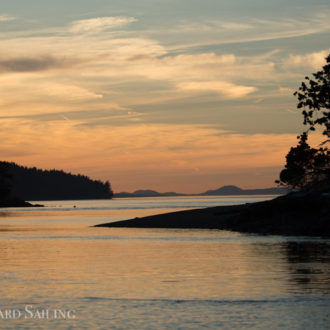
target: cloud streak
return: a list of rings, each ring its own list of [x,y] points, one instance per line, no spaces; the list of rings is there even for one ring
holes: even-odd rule
[[[0,22],[5,22],[12,21],[16,20],[16,17],[11,16],[7,15],[0,15]]]
[[[9,59],[0,58],[0,72],[32,72],[43,71],[53,69],[58,69],[70,67],[77,65],[77,59],[56,58],[52,56],[48,55],[47,56],[35,57],[20,57]]]
[[[237,85],[231,83],[220,81],[205,81],[201,82],[191,82],[179,84],[179,88],[183,90],[204,92],[205,91],[212,91],[216,92],[225,97],[231,99],[236,99],[245,97],[249,94],[257,91],[257,88],[253,87]]]
[[[93,32],[93,33],[108,29],[112,29],[122,27],[136,21],[135,17],[124,17],[119,16],[115,17],[101,17],[82,20],[75,21],[71,23],[70,30],[73,33],[88,33]]]
[[[185,49],[227,44],[256,42],[257,41],[275,40],[293,38],[328,32],[330,29],[330,10],[325,10],[322,12],[310,12],[307,17],[293,18],[274,18],[262,19],[250,17],[238,21],[234,20],[200,20],[193,23],[183,23],[167,30],[167,43],[171,46],[173,50],[179,49],[180,50]],[[152,36],[162,35],[162,31],[153,30],[148,32]]]
[[[284,61],[284,66],[288,68],[289,67],[294,68],[292,69],[300,68],[298,69],[304,68],[308,68],[316,70],[319,70],[325,63],[325,59],[330,52],[330,47],[329,49],[317,52],[310,53],[308,54],[304,54],[300,55],[292,54]]]

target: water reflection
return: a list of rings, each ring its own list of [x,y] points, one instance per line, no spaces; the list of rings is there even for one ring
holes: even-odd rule
[[[60,211],[42,210],[10,211],[8,216],[0,215],[0,308],[23,308],[26,303],[42,308],[53,308],[73,309],[77,311],[78,319],[72,322],[48,323],[32,320],[29,324],[12,320],[0,324],[0,328],[60,328],[137,328],[141,329],[160,328],[251,328],[325,328],[329,325],[330,240],[322,240],[294,237],[247,235],[237,233],[214,230],[139,229],[127,228],[90,228],[91,225],[118,219],[160,213],[160,209],[131,210],[95,208],[95,201],[78,204],[76,210],[67,210],[66,206]]]
[[[0,232],[0,306],[22,308],[28,303],[42,308],[53,307],[77,310],[79,317],[76,327],[100,328],[105,326],[99,322],[107,316],[113,327],[126,328],[127,322],[142,322],[140,328],[162,328],[172,317],[174,329],[184,319],[187,326],[200,323],[200,327],[219,328],[219,320],[229,323],[235,328],[243,324],[265,328],[277,322],[278,328],[284,324],[300,329],[308,322],[322,326],[328,322],[322,316],[329,305],[329,299],[323,296],[329,292],[330,264],[330,242],[322,240],[307,241],[296,238],[289,239],[272,236],[258,236],[211,230],[183,230],[116,228],[62,227],[27,225],[23,232],[18,225],[11,225],[11,232]],[[149,317],[149,326],[142,323]],[[310,293],[312,293],[313,302],[311,307]],[[34,326],[44,325],[35,321]],[[19,325],[13,322],[13,327]]]
[[[256,242],[246,245],[247,251],[248,249],[255,258],[249,257],[252,269],[250,271],[251,273],[257,264],[257,260],[264,264],[263,267],[268,271],[265,273],[273,279],[273,283],[267,288],[268,292],[273,290],[273,285],[276,285],[278,290],[286,291],[291,294],[302,294],[311,293],[330,294],[330,241],[325,239],[317,239],[315,238],[309,239],[305,237],[277,237],[278,241],[274,242],[271,236],[265,236],[263,241],[259,241],[260,237],[256,236]]]
[[[311,242],[288,242],[284,244],[284,249],[288,262],[288,269],[291,275],[289,279],[299,286],[299,289],[308,292],[319,292],[325,294],[330,293],[330,243],[321,240],[317,242],[309,241]]]

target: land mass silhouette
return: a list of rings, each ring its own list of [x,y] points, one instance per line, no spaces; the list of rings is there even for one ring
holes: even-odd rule
[[[0,200],[0,208],[4,208],[19,207],[43,207],[43,205],[39,204],[33,204],[18,198],[11,197],[4,200]]]
[[[281,235],[330,236],[330,190],[325,191],[301,192],[292,192],[286,195],[267,201],[230,206],[223,206],[175,212],[102,224],[94,226],[97,227],[124,227],[147,228],[185,228],[216,229],[236,231],[244,233],[270,234]]]
[[[214,196],[237,195],[280,195],[288,193],[288,188],[278,187],[259,189],[242,189],[236,186],[232,185],[226,185],[214,190],[209,190],[205,192],[198,194],[185,194],[173,192],[169,192],[161,193],[154,190],[138,190],[132,193],[126,192],[114,193],[114,198],[135,197],[155,197],[178,196]]]
[[[111,199],[113,195],[109,181],[104,182],[97,180],[93,180],[86,176],[82,175],[76,175],[59,170],[44,170],[33,167],[34,168],[24,167],[11,162],[0,162],[1,167],[6,169],[7,176],[10,183],[10,195],[16,197],[16,199],[11,197],[12,204],[19,203],[19,200],[35,200],[39,201],[48,200],[60,200],[83,199]]]

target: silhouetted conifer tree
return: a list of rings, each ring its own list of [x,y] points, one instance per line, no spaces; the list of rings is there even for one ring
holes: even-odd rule
[[[298,99],[297,109],[303,108],[304,124],[308,129],[298,137],[299,141],[298,145],[290,149],[286,157],[286,163],[285,167],[280,174],[280,180],[275,181],[279,184],[295,188],[303,188],[330,187],[330,153],[327,145],[330,140],[330,53],[326,59],[326,64],[322,70],[313,74],[313,79],[305,77],[306,82],[302,82],[298,90],[294,94]],[[315,131],[316,127],[322,128],[322,133],[326,138],[321,144],[318,149],[310,147],[307,142],[308,135],[311,131]]]
[[[109,182],[103,182],[99,180],[92,180],[86,176],[82,175],[74,175],[70,173],[66,173],[61,170],[43,170],[35,168],[36,167],[30,168],[20,166],[14,163],[1,162],[3,168],[7,168],[7,173],[12,176],[12,194],[25,200],[48,200],[83,199],[109,199],[113,197],[113,193]],[[2,181],[7,182],[7,180],[0,180]]]

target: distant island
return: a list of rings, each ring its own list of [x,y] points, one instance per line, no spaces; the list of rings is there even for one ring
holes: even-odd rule
[[[258,189],[242,189],[236,186],[232,185],[227,185],[215,190],[209,190],[199,195],[206,196],[210,196],[237,195],[281,195],[285,194],[289,192],[289,189],[281,187],[277,187]]]
[[[236,186],[232,185],[223,186],[215,190],[209,190],[205,192],[198,194],[185,194],[173,192],[168,192],[162,193],[152,190],[138,190],[132,193],[126,192],[114,193],[114,198],[137,197],[159,197],[182,196],[215,196],[238,195],[280,195],[288,193],[290,191],[286,188],[280,187],[267,188],[261,189],[242,189]]]
[[[10,187],[10,205],[25,206],[29,206],[23,204],[22,200],[35,200],[39,201],[50,200],[62,200],[85,199],[111,199],[113,195],[109,181],[104,182],[97,180],[93,180],[86,176],[82,175],[76,175],[59,170],[44,170],[36,168],[23,167],[12,162],[0,162],[0,168],[5,169],[7,185]],[[9,198],[5,201],[0,202],[0,206],[8,203]]]
[[[157,197],[176,196],[185,196],[185,194],[183,194],[172,192],[168,192],[162,193],[152,190],[148,190],[150,189],[146,190],[136,190],[136,191],[131,193],[127,192],[114,193],[114,197],[116,198],[135,197]]]

